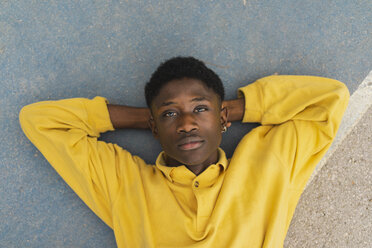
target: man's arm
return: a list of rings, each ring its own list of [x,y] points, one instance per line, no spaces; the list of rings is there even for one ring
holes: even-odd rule
[[[226,107],[228,112],[228,122],[227,127],[229,127],[231,126],[231,122],[236,121],[242,121],[244,113],[245,107],[245,99],[243,98],[238,98],[240,99],[227,100],[223,101],[222,106],[222,107]]]
[[[120,188],[129,182],[138,184],[140,189],[141,183],[140,171],[147,169],[145,162],[117,145],[97,140],[101,133],[114,130],[107,107],[107,100],[102,97],[95,97],[94,99],[78,98],[39,102],[22,107],[19,117],[21,126],[25,134],[64,180],[95,213],[106,223],[112,227],[112,205],[115,200]],[[128,115],[129,122],[127,123],[125,111],[119,111],[113,107],[112,112],[112,118],[118,129],[121,125],[125,127],[133,127],[135,118]],[[132,114],[136,117],[136,112],[129,109]],[[118,109],[128,109],[124,107]]]
[[[258,122],[264,125],[272,125],[281,124],[289,120],[298,121],[306,121],[313,124],[318,123],[319,128],[326,129],[333,128],[327,131],[333,138],[348,103],[349,95],[347,87],[342,83],[336,80],[327,78],[312,76],[290,76],[282,75],[280,76],[271,76],[260,79],[253,83],[239,89],[239,96],[245,98],[245,106],[243,122]]]
[[[150,127],[148,122],[151,116],[150,112],[148,108],[142,108],[132,107],[121,105],[106,104],[107,106],[112,124],[115,129],[131,128],[140,129],[145,129]]]
[[[253,83],[239,89],[240,97],[245,97],[245,108],[243,122],[257,122],[262,124],[260,139],[264,146],[280,160],[281,164],[288,172],[288,178],[294,188],[299,189],[303,188],[308,178],[318,162],[328,149],[336,134],[349,99],[349,93],[347,87],[342,83],[333,79],[311,76],[271,76],[260,79]],[[242,147],[249,147],[255,144],[244,144],[251,139],[242,139]]]
[[[131,128],[132,129],[145,129],[149,128],[149,120],[151,116],[150,110],[148,108],[132,107],[128,106],[120,105],[107,104],[107,106],[112,124],[115,129]],[[240,99],[229,100],[223,101],[222,106],[228,108],[228,122],[237,121],[241,121],[243,117],[244,111],[244,98],[238,98]],[[231,123],[229,123],[227,127],[229,127]]]

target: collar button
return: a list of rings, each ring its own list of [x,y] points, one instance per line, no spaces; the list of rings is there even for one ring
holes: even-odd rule
[[[199,187],[199,183],[200,182],[196,181],[195,180],[194,185],[196,188]]]

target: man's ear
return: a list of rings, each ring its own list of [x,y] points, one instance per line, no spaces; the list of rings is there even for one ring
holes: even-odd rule
[[[155,121],[154,120],[152,116],[151,116],[149,120],[148,119],[148,124],[151,130],[154,137],[155,138],[157,139],[158,137],[158,132]]]
[[[227,106],[222,105],[221,114],[221,124],[222,126],[226,126],[226,128],[230,127],[231,126],[231,122],[228,122],[228,116],[229,114]]]

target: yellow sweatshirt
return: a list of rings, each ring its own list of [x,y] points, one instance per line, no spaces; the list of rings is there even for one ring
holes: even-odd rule
[[[245,110],[243,122],[258,122],[262,124],[244,136],[237,147],[231,159],[227,160],[223,150],[219,149],[220,160],[196,176],[184,166],[166,168],[162,152],[154,165],[150,165],[117,145],[97,140],[101,132],[114,130],[109,117],[106,99],[98,96],[91,100],[83,98],[39,102],[24,107],[20,113],[20,123],[26,135],[80,198],[114,231],[118,247],[240,247],[282,247],[289,224],[301,193],[314,168],[329,147],[335,136],[348,101],[349,94],[346,86],[335,80],[309,76],[270,76],[258,80],[254,83],[239,89],[239,97],[245,97]]]

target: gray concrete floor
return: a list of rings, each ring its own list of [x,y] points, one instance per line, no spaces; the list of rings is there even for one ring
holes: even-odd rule
[[[372,247],[372,128],[372,107],[370,107],[361,120],[333,154],[326,164],[316,176],[312,182],[306,189],[299,202],[286,238],[285,244],[285,248],[300,247],[304,248],[309,247],[313,248],[322,247],[338,247],[336,248],[348,247],[359,248]]]
[[[88,208],[64,182],[44,158],[27,139],[19,126],[18,113],[24,105],[39,101],[76,97],[92,98],[98,95],[106,97],[111,103],[144,106],[143,87],[161,61],[177,55],[194,56],[202,60],[222,78],[226,91],[226,99],[236,98],[236,89],[257,79],[274,73],[287,74],[315,75],[337,79],[345,83],[352,95],[371,69],[372,45],[372,1],[354,1],[342,0],[334,1],[312,0],[249,1],[237,0],[190,1],[82,0],[52,1],[6,0],[0,2],[0,225],[0,247],[88,247],[93,248],[116,247],[112,231]],[[149,132],[134,130],[122,130],[103,134],[102,140],[120,145],[152,164],[162,148]],[[231,156],[239,140],[253,125],[235,123],[222,143],[222,148]],[[343,222],[319,218],[312,220],[320,211],[310,204],[311,213],[296,214],[295,220],[302,216],[309,216],[310,224],[303,223],[303,229],[319,238],[317,227],[312,227],[319,220],[332,226]],[[302,233],[300,227],[295,226],[297,246],[290,243],[291,247],[304,247],[300,235],[314,247],[312,240]],[[323,212],[326,208],[323,204],[331,194],[310,186],[307,192],[323,192],[322,199],[315,201]],[[333,186],[343,196],[360,184],[359,180],[354,180],[355,185],[350,185],[350,179],[347,183],[348,190]],[[338,179],[351,174],[338,174],[332,169],[331,178]],[[345,211],[344,219],[360,221]],[[365,175],[364,170],[355,170],[355,174]],[[350,168],[355,169],[351,160]],[[347,156],[344,163],[349,164]],[[337,212],[341,209],[337,203]]]

